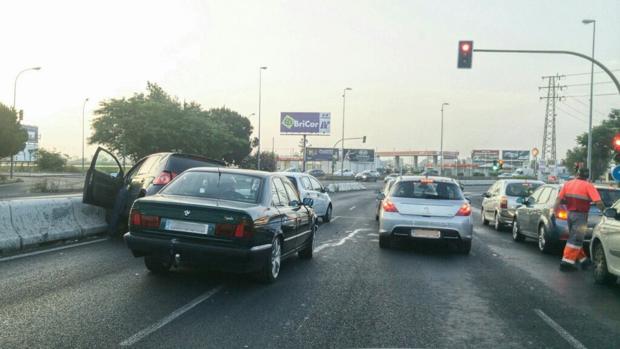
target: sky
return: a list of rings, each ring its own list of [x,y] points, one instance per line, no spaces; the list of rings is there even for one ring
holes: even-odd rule
[[[458,40],[474,40],[474,48],[570,50],[590,54],[593,28],[580,22],[585,18],[596,19],[596,58],[620,75],[620,1],[548,1],[532,0],[510,1],[318,1],[189,1],[19,1],[1,2],[3,55],[0,67],[0,103],[12,105],[14,78],[21,69],[41,65],[41,70],[24,72],[18,80],[16,106],[24,111],[24,124],[40,126],[41,146],[75,156],[81,153],[81,121],[83,101],[89,97],[85,110],[88,137],[93,113],[101,101],[145,91],[147,81],[156,82],[179,100],[196,101],[206,108],[225,106],[249,117],[257,128],[259,66],[268,66],[262,76],[262,145],[283,155],[296,151],[300,137],[279,135],[279,116],[281,111],[316,111],[332,113],[332,135],[309,137],[310,145],[331,147],[341,136],[343,88],[351,87],[346,100],[345,137],[367,136],[367,144],[351,140],[345,146],[383,150],[439,150],[441,104],[446,101],[444,150],[459,151],[464,158],[474,149],[529,149],[542,146],[545,107],[542,75],[589,73],[591,63],[573,56],[474,53],[472,70],[456,69]],[[557,146],[560,159],[574,145],[577,134],[587,131],[589,74],[566,76],[560,83],[567,86],[560,94],[569,97],[557,104]],[[594,97],[594,124],[599,123],[612,108],[620,108],[620,95]],[[616,93],[606,74],[595,74],[595,94]],[[86,153],[91,156],[97,145],[88,145]]]

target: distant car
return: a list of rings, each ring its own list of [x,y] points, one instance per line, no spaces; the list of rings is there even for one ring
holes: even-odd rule
[[[287,177],[295,187],[302,199],[309,198],[313,198],[313,208],[316,213],[325,223],[331,220],[333,213],[333,208],[330,196],[329,195],[323,185],[314,177],[308,174],[289,172],[280,172],[280,174]]]
[[[492,222],[495,229],[499,231],[505,226],[512,225],[516,208],[518,206],[517,199],[530,196],[537,188],[544,184],[542,181],[536,181],[516,179],[511,179],[507,180],[499,180],[494,183],[487,192],[483,193],[483,200],[481,206],[481,217],[483,225],[487,225]]]
[[[292,167],[288,168],[282,171],[283,172],[301,172],[301,170],[299,168],[295,167]]]
[[[516,208],[512,232],[514,241],[522,241],[527,237],[537,239],[539,250],[544,253],[550,253],[555,249],[562,248],[568,238],[569,234],[567,219],[568,213],[565,207],[561,206],[556,212],[553,207],[562,186],[557,184],[547,184],[540,187],[528,198],[521,198],[516,201],[522,205]],[[606,206],[610,206],[620,198],[620,189],[597,185],[596,188]],[[592,204],[588,217],[588,230],[585,236],[585,242],[589,244],[594,226],[600,222],[602,213],[596,206]]]
[[[148,155],[137,162],[125,174],[117,158],[106,149],[99,147],[96,151],[86,175],[83,194],[83,202],[108,209],[112,209],[112,223],[117,222],[115,229],[124,230],[129,214],[130,209],[134,201],[139,198],[156,194],[167,184],[178,175],[188,169],[196,167],[226,167],[224,162],[207,158],[202,156],[168,152]]]
[[[384,179],[384,183],[386,183],[391,180],[393,180],[399,177],[401,175],[394,173],[387,175]]]
[[[348,169],[344,169],[343,171],[339,170],[338,170],[334,172],[334,176],[345,177],[351,177],[355,176],[355,173]]]
[[[594,265],[593,272],[595,282],[601,284],[615,284],[620,273],[620,201],[616,201],[611,208],[606,209],[600,222],[594,229],[590,246],[590,254]]]
[[[368,182],[373,181],[371,182],[376,182],[378,178],[378,175],[373,172],[375,171],[365,170],[355,175],[355,180],[358,181]]]
[[[468,255],[471,249],[473,233],[473,225],[470,202],[464,197],[459,186],[451,178],[438,177],[404,176],[398,179],[383,200],[379,220],[379,244],[381,248],[391,247],[392,241],[398,239],[436,241],[444,240],[456,243],[460,252]]]
[[[325,176],[326,174],[323,170],[319,169],[312,169],[307,171],[306,172],[306,173],[316,178],[321,178]]]
[[[307,198],[302,201],[288,179],[280,174],[246,170],[211,168],[198,168],[189,170],[178,176],[158,194],[136,200],[131,210],[128,233],[124,235],[125,242],[135,257],[144,257],[145,267],[155,273],[165,273],[174,265],[201,265],[218,270],[242,273],[256,273],[264,282],[273,282],[279,275],[281,260],[296,253],[303,259],[312,258],[317,225],[311,199]]]
[[[389,192],[396,180],[396,177],[393,177],[393,178],[387,181],[382,190],[378,192],[377,199],[377,205],[376,216],[375,218],[378,222],[380,215],[382,206],[382,202],[385,197],[389,194]]]
[[[423,176],[438,176],[439,174],[439,172],[438,171],[433,169],[423,171],[420,175]]]

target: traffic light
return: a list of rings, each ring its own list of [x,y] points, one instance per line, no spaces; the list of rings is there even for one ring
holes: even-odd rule
[[[620,133],[615,135],[612,141],[612,146],[615,153],[614,156],[614,160],[616,163],[620,163]]]
[[[458,54],[458,59],[457,66],[460,70],[463,68],[470,69],[472,65],[473,51],[473,41],[459,41]]]
[[[493,161],[492,169],[493,171],[497,171],[499,167],[498,166],[498,161],[496,160]]]
[[[499,160],[499,170],[502,170],[504,165],[504,160]]]
[[[365,143],[366,143],[366,136],[363,136],[362,138],[362,142]]]

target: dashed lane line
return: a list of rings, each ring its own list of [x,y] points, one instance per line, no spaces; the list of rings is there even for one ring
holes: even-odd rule
[[[584,345],[569,333],[568,331],[563,328],[540,309],[534,309],[534,312],[546,323],[565,339],[573,348],[578,349],[588,349]]]
[[[350,211],[354,210],[356,207],[357,206],[353,206],[349,208]]]
[[[328,247],[335,247],[343,245],[346,241],[351,240],[354,236],[363,231],[369,231],[372,229],[366,228],[360,228],[362,229],[357,229],[353,231],[348,234],[343,238],[336,242],[325,243],[321,245],[320,245],[313,250],[314,253],[317,253],[324,249]]]

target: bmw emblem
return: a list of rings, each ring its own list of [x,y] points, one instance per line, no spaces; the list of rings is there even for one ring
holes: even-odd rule
[[[191,211],[190,210],[186,210],[185,209],[184,214],[186,217],[190,215],[191,213]]]

